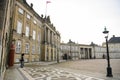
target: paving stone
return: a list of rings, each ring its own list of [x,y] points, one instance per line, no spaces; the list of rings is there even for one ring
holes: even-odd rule
[[[26,77],[30,80],[103,80],[105,79],[101,79],[97,78],[84,75],[80,74],[78,74],[68,71],[63,70],[59,68],[50,67],[46,66],[41,66],[43,67],[25,67],[21,69],[20,67],[20,69],[21,73],[22,71],[24,75],[28,75],[30,77]]]

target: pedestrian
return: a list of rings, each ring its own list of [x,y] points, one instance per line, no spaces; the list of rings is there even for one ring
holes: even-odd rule
[[[20,65],[21,68],[23,68],[24,64],[24,54],[25,53],[21,54]]]
[[[103,59],[105,59],[105,55],[103,53]]]

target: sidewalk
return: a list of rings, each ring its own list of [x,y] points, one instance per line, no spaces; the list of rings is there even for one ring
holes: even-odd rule
[[[5,76],[4,80],[26,80],[24,78],[18,70],[18,66],[13,66],[15,67],[12,67],[6,70],[5,75]]]
[[[4,80],[27,80],[25,76],[26,75],[24,75],[20,72],[18,68],[20,68],[20,65],[18,64],[13,65],[15,66],[8,68],[10,69],[7,69],[5,73],[5,77]],[[46,62],[41,62],[43,61],[39,62],[27,63],[25,63],[25,66],[30,65],[45,65],[56,64],[57,62],[58,61]],[[66,62],[63,60],[61,61],[59,62]]]

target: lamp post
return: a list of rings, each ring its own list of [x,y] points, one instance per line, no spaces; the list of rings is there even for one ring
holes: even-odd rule
[[[108,43],[108,36],[109,30],[108,32],[105,26],[103,33],[103,34],[107,35],[105,36],[106,42],[106,46],[107,58],[107,64],[108,62],[107,71],[107,75],[105,76],[109,77],[113,77],[112,72],[112,67],[111,69],[110,64],[109,54]]]

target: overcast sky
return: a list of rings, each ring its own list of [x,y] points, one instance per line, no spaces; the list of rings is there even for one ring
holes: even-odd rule
[[[102,33],[104,29],[104,26],[106,26],[110,33],[109,34],[109,38],[113,36],[111,35],[120,36],[120,0],[27,0],[28,4],[33,3],[33,7],[36,12],[40,15],[43,14],[45,15],[46,9],[46,1],[51,1],[51,3],[47,4],[47,15],[50,15],[51,21],[59,32],[60,32],[61,36],[61,41],[68,42],[69,40],[70,39],[75,42],[77,42],[81,44],[89,44],[92,42],[96,43],[97,44],[101,45],[105,40],[103,33]]]

